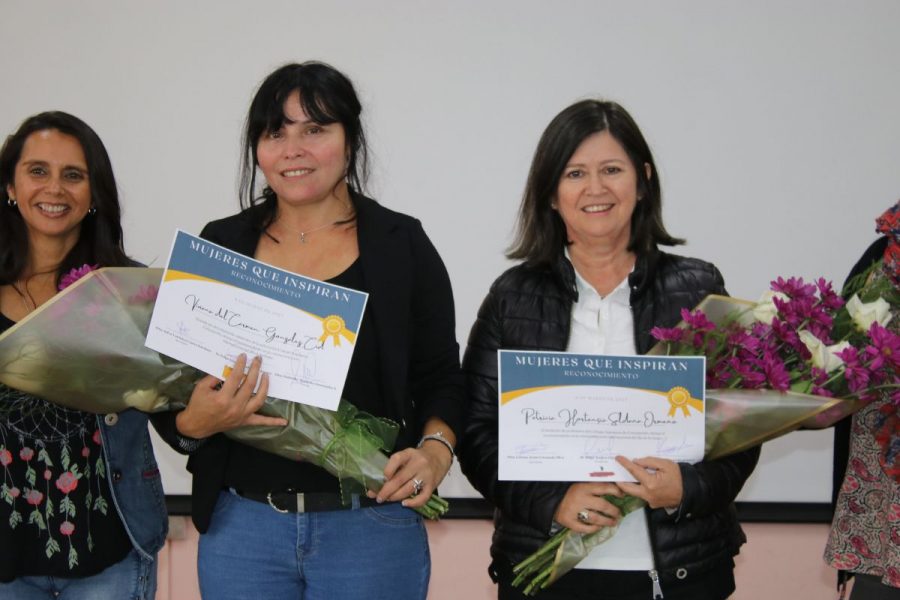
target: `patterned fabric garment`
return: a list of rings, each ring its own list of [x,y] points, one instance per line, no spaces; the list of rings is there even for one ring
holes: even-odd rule
[[[890,393],[884,393],[880,398],[866,406],[853,416],[851,425],[849,459],[847,470],[836,504],[835,513],[825,553],[825,561],[837,569],[880,577],[883,584],[900,589],[900,407],[892,401]],[[886,271],[895,275],[896,266],[889,263],[890,257],[886,251],[884,262],[886,269],[873,275],[883,277]],[[895,333],[900,332],[900,315],[895,315],[887,327]]]
[[[884,259],[885,269],[891,276],[895,285],[900,286],[900,243],[897,242],[900,240],[900,200],[894,206],[889,209],[876,220],[876,231],[889,237],[891,242],[885,252]]]
[[[111,502],[106,469],[96,415],[58,407],[38,398],[0,385],[0,467],[2,471],[0,501],[0,580],[27,574],[83,576],[102,569],[123,550],[127,553],[130,544]],[[97,541],[104,545],[99,556],[94,552]]]
[[[883,469],[884,451],[876,436],[892,431],[896,432],[900,426],[896,407],[886,393],[881,399],[873,402],[854,415],[852,423],[850,457],[847,471],[838,499],[834,518],[825,552],[825,560],[835,568],[881,577],[883,584],[900,588],[900,485]]]

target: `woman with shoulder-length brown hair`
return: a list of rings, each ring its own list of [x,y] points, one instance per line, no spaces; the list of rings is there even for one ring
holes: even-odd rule
[[[567,107],[553,119],[538,142],[520,211],[517,236],[507,256],[523,261],[500,276],[491,287],[471,332],[463,363],[469,402],[468,422],[460,451],[461,467],[471,482],[496,508],[490,573],[499,584],[500,599],[523,598],[511,585],[513,566],[538,549],[560,525],[585,534],[618,524],[618,533],[609,541],[596,547],[579,565],[536,597],[550,599],[638,599],[659,598],[723,599],[734,590],[733,557],[745,540],[732,503],[759,458],[758,448],[723,459],[687,465],[656,457],[619,460],[638,483],[577,483],[498,480],[497,349],[565,351],[584,354],[644,354],[654,343],[649,329],[676,325],[682,308],[692,308],[708,294],[725,294],[722,276],[713,264],[662,252],[658,246],[683,243],[666,231],[662,220],[659,176],[650,149],[633,119],[618,103],[587,99]],[[602,496],[629,494],[646,500],[649,508],[621,517],[617,508]]]

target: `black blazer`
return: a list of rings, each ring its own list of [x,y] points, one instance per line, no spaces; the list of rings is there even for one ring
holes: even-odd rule
[[[361,268],[369,296],[367,307],[377,333],[381,390],[390,414],[382,415],[402,424],[397,449],[414,444],[420,436],[424,424],[430,417],[438,417],[445,421],[457,436],[461,435],[465,396],[455,332],[455,312],[449,277],[444,264],[417,219],[386,209],[373,200],[354,193],[352,199],[357,211],[357,229]],[[206,532],[223,479],[229,444],[235,443],[219,433],[191,455],[187,465],[193,476],[192,517],[199,531]],[[248,256],[253,256],[259,241],[266,212],[260,205],[227,218],[211,222],[201,232],[202,238]]]

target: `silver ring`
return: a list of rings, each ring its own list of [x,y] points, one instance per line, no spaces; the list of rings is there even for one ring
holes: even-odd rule
[[[413,489],[413,496],[418,495],[422,490],[424,485],[424,481],[419,479],[412,479]]]
[[[584,509],[577,513],[577,520],[584,524],[590,524],[590,515],[588,510]]]

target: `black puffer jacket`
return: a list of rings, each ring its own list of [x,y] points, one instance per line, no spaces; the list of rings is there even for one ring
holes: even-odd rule
[[[570,484],[556,482],[497,481],[497,349],[565,351],[568,343],[572,305],[577,299],[574,269],[569,261],[562,257],[552,268],[518,265],[498,277],[481,307],[470,335],[464,361],[470,405],[469,419],[459,454],[462,470],[471,482],[495,507],[495,530],[491,551],[494,558],[517,563],[548,540],[555,512]],[[684,489],[682,506],[673,515],[662,509],[647,510],[656,567],[664,580],[692,576],[730,562],[746,539],[737,521],[733,501],[758,461],[759,448],[725,458],[681,467]],[[629,279],[637,352],[644,353],[655,343],[649,332],[653,326],[672,327],[681,320],[680,309],[691,309],[708,294],[725,294],[723,278],[715,266],[699,260],[656,252],[639,260]]]

